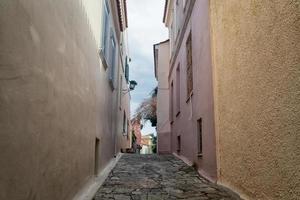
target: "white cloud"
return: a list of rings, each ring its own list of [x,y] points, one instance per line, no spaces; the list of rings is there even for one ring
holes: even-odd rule
[[[155,127],[152,127],[150,122],[148,121],[144,126],[142,130],[141,131],[142,135],[147,135],[152,133],[156,133],[156,131]]]
[[[165,1],[161,0],[128,0],[128,10],[129,16],[128,14],[129,28],[128,30],[129,34],[129,40],[130,48],[133,52],[135,50],[131,48],[136,48],[144,55],[148,57],[152,54],[153,48],[153,44],[161,41],[166,39],[168,35],[167,30],[162,22],[163,17],[164,5]]]

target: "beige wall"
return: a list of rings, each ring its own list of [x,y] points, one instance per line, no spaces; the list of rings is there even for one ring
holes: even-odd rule
[[[117,136],[116,151],[120,151],[122,149],[131,148],[131,144],[132,134],[131,132],[132,128],[130,118],[130,93],[128,92],[128,88],[127,83],[125,77],[124,71],[122,67],[120,67],[119,70],[119,77],[122,77],[119,81],[118,91],[119,91],[118,97],[119,99],[117,111],[117,133],[116,131]],[[129,125],[129,126],[126,133],[123,132],[123,123],[124,111],[126,115],[126,120],[128,121]],[[122,89],[120,93],[119,89]]]
[[[27,199],[60,200],[71,199],[75,194],[94,174],[95,137],[100,138],[100,148],[99,169],[103,168],[113,156],[115,152],[115,136],[117,128],[117,120],[111,111],[117,109],[118,96],[118,88],[112,91],[108,81],[108,74],[102,65],[98,53],[100,44],[102,1],[92,0],[87,1],[75,0],[67,0],[55,1],[49,0],[41,1],[28,0],[24,1],[0,1],[0,141],[0,199],[7,199],[20,200]]]
[[[210,4],[213,60],[214,72],[215,113],[218,151],[218,170],[219,182],[241,193],[247,199],[299,199],[300,193],[300,139],[299,135],[300,131],[300,80],[300,29],[300,4],[299,0],[249,1],[231,0],[225,1],[211,0]]]
[[[166,41],[154,46],[157,50],[157,59],[156,72],[158,83],[157,106],[157,118],[158,150],[159,153],[171,153],[171,146],[170,127],[169,114],[170,116],[169,109],[169,85],[168,81],[169,69],[169,54],[170,50],[169,45],[169,41]]]

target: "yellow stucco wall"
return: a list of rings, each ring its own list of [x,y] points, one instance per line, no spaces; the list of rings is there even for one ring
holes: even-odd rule
[[[300,199],[300,29],[300,0],[228,0],[224,1],[216,0],[210,0],[211,24],[211,33],[213,60],[215,112],[216,124],[218,167],[218,179],[220,183],[238,192],[246,199]]]

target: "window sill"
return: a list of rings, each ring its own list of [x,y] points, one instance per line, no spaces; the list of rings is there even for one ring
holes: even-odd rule
[[[100,48],[99,51],[99,56],[101,60],[103,66],[105,70],[109,67],[108,66],[104,53],[102,48]]]
[[[198,158],[202,158],[203,156],[203,154],[202,153],[198,153],[197,156]]]

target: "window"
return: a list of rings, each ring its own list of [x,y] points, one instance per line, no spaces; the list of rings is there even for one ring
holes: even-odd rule
[[[176,116],[178,116],[180,112],[180,64],[178,64],[178,66],[176,70]]]
[[[120,43],[119,47],[120,45],[120,50],[121,56],[123,56],[124,50],[123,44],[124,42],[124,35],[125,34],[121,33],[120,38]],[[124,71],[124,68],[123,69]]]
[[[113,88],[114,88],[115,71],[115,67],[116,53],[116,49],[115,40],[113,34],[111,36],[110,43],[111,47],[110,45],[109,63],[110,71],[109,75],[109,79],[111,83]]]
[[[108,58],[108,54],[109,38],[109,32],[110,28],[109,26],[110,22],[109,17],[109,9],[107,0],[105,0],[104,3],[103,22],[103,26],[102,43],[102,50],[105,58],[107,59]]]
[[[180,7],[179,0],[176,0],[176,2],[174,12],[175,28],[175,40],[177,40],[180,30],[180,18],[181,18],[180,14],[179,10],[180,12]]]
[[[179,136],[181,135],[177,136],[177,153],[179,154],[181,150],[181,136]]]
[[[170,100],[170,122],[173,122],[173,96],[174,92],[173,81],[171,83]]]
[[[202,144],[202,118],[201,118],[198,120],[197,121],[198,137],[198,156],[202,156],[203,151],[202,148],[203,147]]]
[[[192,54],[192,40],[191,33],[190,33],[186,42],[186,54],[187,76],[187,98],[190,98],[191,94],[192,96],[193,86],[193,77]]]
[[[126,114],[124,110],[123,117],[123,131],[122,131],[125,136],[126,132],[127,126],[126,128],[127,124]]]
[[[94,160],[94,174],[96,175],[98,174],[99,164],[99,159],[100,161],[99,157],[100,153],[99,154],[100,148],[100,144],[99,146],[100,141],[97,137],[95,140],[95,153],[94,157],[95,155]]]
[[[126,128],[127,132],[126,134],[127,136],[127,140],[129,140],[130,139],[129,134],[129,120],[127,120],[127,130]]]
[[[129,69],[128,58],[126,55],[125,62],[125,77],[127,84],[129,81]]]

